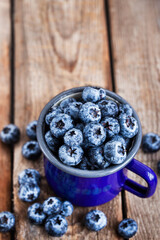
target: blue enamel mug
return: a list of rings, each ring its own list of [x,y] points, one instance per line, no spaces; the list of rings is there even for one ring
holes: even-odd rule
[[[146,198],[152,196],[155,192],[157,183],[157,179],[156,175],[152,169],[140,162],[133,158],[137,152],[139,148],[141,143],[142,133],[140,121],[137,114],[133,108],[133,116],[137,119],[139,128],[138,134],[135,137],[132,144],[127,156],[126,161],[119,165],[112,165],[105,169],[101,170],[83,170],[65,165],[61,162],[58,159],[48,148],[44,138],[45,128],[45,116],[49,110],[51,106],[55,105],[59,105],[60,102],[66,98],[73,97],[77,99],[80,98],[84,87],[77,87],[63,92],[59,94],[49,101],[44,108],[41,113],[38,120],[37,131],[37,138],[41,149],[44,155],[44,163],[45,175],[49,185],[50,185],[54,192],[54,193],[63,198],[70,201],[75,205],[82,206],[96,206],[107,202],[111,200],[119,194],[122,189],[126,190],[137,196],[142,198]],[[147,187],[143,186],[127,177],[128,169],[143,178],[147,183]],[[107,97],[115,100],[120,103],[129,103],[118,95],[106,89]]]

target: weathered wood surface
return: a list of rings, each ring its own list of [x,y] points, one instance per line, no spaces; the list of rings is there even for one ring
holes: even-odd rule
[[[7,124],[10,122],[10,35],[10,1],[8,0],[1,0],[0,3],[0,115],[1,113],[0,122],[0,129],[1,129]],[[0,142],[0,211],[10,211],[11,209],[11,152],[9,147],[4,144]],[[10,238],[10,234],[4,235],[5,234],[0,234],[0,240],[4,239],[9,240]]]
[[[31,167],[40,170],[43,177],[42,181],[40,198],[37,200],[41,202],[49,196],[53,195],[51,190],[47,185],[44,175],[42,159],[32,162],[25,159],[21,156],[21,149],[22,145],[27,139],[25,132],[25,128],[28,122],[32,120],[37,119],[43,106],[54,96],[61,91],[74,87],[86,85],[96,85],[112,89],[110,70],[107,35],[103,1],[94,0],[62,1],[57,0],[53,1],[41,0],[30,1],[26,0],[15,0],[15,92],[15,123],[21,128],[22,134],[21,142],[16,147],[14,157],[14,208],[16,216],[16,239],[23,239],[27,240],[32,239],[52,239],[45,232],[43,228],[37,227],[29,224],[26,217],[28,204],[22,202],[17,198],[18,186],[17,179],[19,174],[23,169]],[[60,239],[118,239],[116,232],[117,223],[122,219],[121,197],[120,195],[111,202],[97,208],[103,210],[108,217],[108,227],[102,230],[100,233],[90,232],[82,226],[81,220],[84,215],[90,208],[82,208],[76,207],[74,213],[69,219],[69,227],[66,235]]]
[[[151,132],[160,133],[160,103],[159,99],[160,93],[160,26],[160,2],[157,0],[136,0],[132,1],[128,0],[124,1],[114,0],[110,0],[110,11],[111,29],[113,44],[113,53],[115,78],[116,92],[128,100],[138,113],[142,124],[143,133]],[[155,195],[148,199],[142,199],[126,192],[127,204],[127,216],[135,219],[138,223],[139,229],[137,235],[133,238],[138,240],[145,239],[151,239],[158,240],[160,235],[160,217],[160,190],[158,185]],[[137,155],[136,158],[149,166],[157,173],[157,163],[160,159],[160,152],[153,154],[145,154],[140,150]],[[133,174],[129,175],[136,181],[137,177]]]

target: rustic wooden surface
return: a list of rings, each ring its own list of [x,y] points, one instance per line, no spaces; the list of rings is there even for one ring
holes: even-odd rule
[[[11,163],[12,157],[11,150],[0,142],[0,211],[9,210],[15,211],[16,223],[15,235],[0,234],[0,239],[32,240],[53,239],[46,234],[43,228],[31,225],[26,218],[28,205],[19,200],[17,195],[18,189],[17,175],[24,169],[30,167],[39,170],[42,176],[41,193],[38,201],[42,202],[48,197],[54,195],[52,191],[48,186],[44,176],[42,157],[34,162],[24,159],[21,154],[21,147],[28,139],[25,132],[26,125],[31,121],[38,118],[40,111],[49,100],[58,93],[69,88],[86,85],[97,85],[113,90],[115,85],[115,91],[128,100],[138,113],[142,124],[143,133],[151,131],[159,133],[158,123],[160,106],[159,102],[160,88],[159,84],[160,68],[160,4],[158,0],[125,0],[107,0],[107,13],[105,13],[104,0],[66,0],[62,1],[36,0],[32,1],[26,0],[0,0],[0,111],[1,115],[0,128],[12,120],[21,128],[21,141],[15,145],[13,169]],[[125,193],[125,199],[121,198],[121,194],[110,202],[96,208],[104,211],[108,218],[108,226],[104,229],[97,233],[88,231],[82,224],[82,218],[91,208],[84,208],[76,207],[72,216],[68,218],[69,227],[67,233],[61,238],[53,238],[73,240],[90,239],[102,240],[121,239],[116,232],[118,223],[125,216],[134,218],[138,223],[139,229],[137,234],[133,239],[143,240],[154,239],[158,240],[160,235],[159,224],[160,207],[159,198],[160,193],[158,187],[156,193],[151,199],[141,199],[129,193]],[[143,154],[140,150],[136,157],[141,161],[156,170],[157,162],[160,158],[159,152],[155,154]],[[13,170],[13,187],[14,193],[13,210],[11,206],[11,176]],[[15,51],[15,62],[11,61],[9,50],[10,42]],[[14,5],[14,20],[11,25],[12,19],[10,15],[11,4]],[[11,86],[14,85],[14,103],[11,104],[12,95]],[[138,177],[133,174],[128,175],[137,181],[142,182]],[[10,36],[13,29],[15,41]],[[109,22],[107,23],[104,15],[108,15]],[[14,119],[9,115],[14,111]],[[15,74],[11,69],[15,66]],[[108,29],[110,33],[108,39]],[[14,74],[11,79],[10,74]]]
[[[113,48],[114,69],[115,77],[116,92],[129,101],[136,110],[141,120],[143,134],[150,132],[160,133],[160,102],[159,98],[160,94],[160,49],[159,45],[160,41],[160,2],[157,0],[138,0],[132,1],[128,0],[124,1],[114,0],[110,0],[110,13]],[[127,208],[127,216],[133,218],[138,222],[139,230],[137,234],[134,238],[138,240],[143,239],[160,239],[160,230],[159,226],[160,222],[159,218],[160,214],[160,190],[158,185],[155,195],[148,199],[142,199],[126,192]],[[154,154],[145,154],[139,151],[136,157],[137,159],[151,167],[157,173],[157,163],[160,159],[160,151]],[[130,177],[136,180],[138,179],[136,175],[130,173]]]
[[[10,87],[11,89],[10,82],[10,53],[9,55],[10,49],[10,35],[11,37],[10,28],[10,2],[11,1],[8,0],[4,1],[0,1],[0,116],[1,114],[0,121],[0,129],[2,129],[4,125],[10,123],[10,115],[11,111],[10,104]],[[11,209],[11,151],[9,147],[4,144],[0,142],[0,211],[8,210],[9,212]],[[5,234],[0,234],[0,240],[5,240],[3,239],[9,240],[10,238],[10,234],[4,235]]]

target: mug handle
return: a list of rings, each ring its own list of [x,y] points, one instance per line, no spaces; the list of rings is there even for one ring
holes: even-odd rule
[[[135,159],[132,159],[132,160],[125,168],[135,173],[141,177],[147,182],[148,186],[149,187],[145,187],[137,183],[129,178],[126,178],[126,180],[124,184],[123,189],[128,191],[139,197],[143,198],[147,198],[153,195],[156,189],[157,183],[157,177],[153,170],[144,164]]]

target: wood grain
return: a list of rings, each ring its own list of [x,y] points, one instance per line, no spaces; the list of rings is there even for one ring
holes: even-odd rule
[[[0,132],[3,127],[9,123],[10,123],[10,53],[9,55],[10,49],[10,35],[11,37],[10,28],[10,1],[8,0],[1,0],[0,3],[0,111],[1,115],[0,120]],[[0,142],[0,198],[0,211],[11,211],[11,152],[9,147],[4,144]],[[10,234],[0,234],[0,240],[4,239],[9,240],[10,238]]]
[[[20,172],[24,169],[30,167],[40,170],[43,177],[39,201],[41,202],[49,196],[53,194],[47,185],[44,175],[42,159],[32,162],[24,159],[21,155],[21,149],[22,145],[27,139],[25,132],[25,128],[28,122],[38,118],[41,110],[48,101],[58,93],[66,89],[86,85],[95,85],[105,87],[108,89],[112,88],[111,82],[107,35],[106,29],[103,0],[92,0],[77,1],[69,0],[62,1],[36,0],[32,1],[24,0],[15,0],[15,63],[16,68],[15,83],[15,123],[22,128],[22,140],[16,148],[14,156],[14,207],[17,221],[16,228],[16,239],[23,239],[27,240],[32,239],[52,239],[44,232],[43,228],[33,226],[28,223],[26,216],[28,204],[22,202],[17,198],[18,186],[17,179]],[[73,214],[69,219],[69,227],[66,235],[60,239],[117,239],[115,226],[122,217],[121,204],[121,198],[119,195],[115,200],[97,208],[103,210],[108,217],[108,227],[99,233],[89,232],[82,224],[82,216],[92,208],[82,208],[76,207]]]
[[[139,115],[142,125],[143,134],[150,132],[154,132],[160,134],[160,103],[159,99],[160,93],[160,49],[159,45],[160,41],[160,2],[157,0],[149,1],[151,0],[132,1],[128,0],[124,1],[114,0],[109,2],[110,8],[111,24],[113,49],[114,69],[116,84],[116,92],[128,100],[135,109]],[[141,199],[129,193],[126,193],[127,205],[127,216],[135,219],[138,223],[139,229],[137,234],[133,239],[141,240],[142,239],[159,239],[160,233],[160,217],[160,189],[158,185],[155,195],[149,199]],[[151,167],[157,173],[157,163],[160,159],[160,152],[153,154],[144,154],[140,149],[136,157],[136,158]],[[143,181],[133,174],[129,174],[130,177],[142,183]]]

